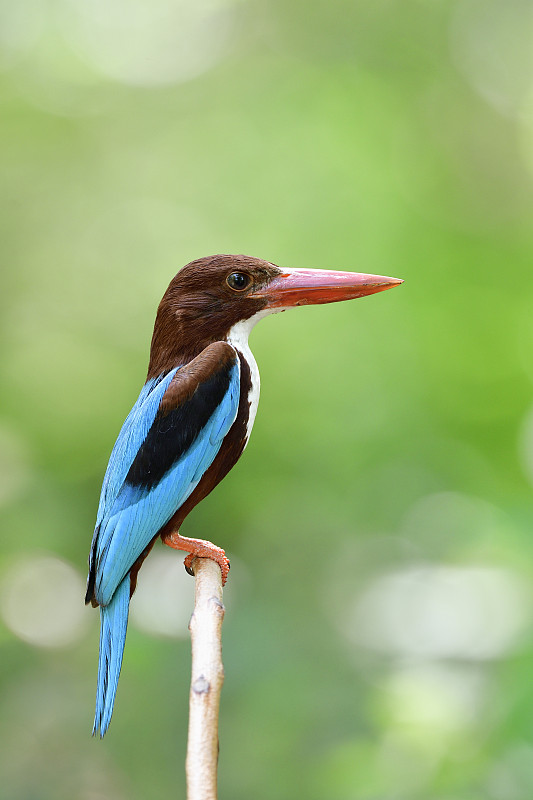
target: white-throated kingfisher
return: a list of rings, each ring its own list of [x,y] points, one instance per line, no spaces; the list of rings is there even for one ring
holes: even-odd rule
[[[248,442],[259,400],[259,372],[247,340],[252,327],[263,317],[295,306],[327,303],[363,297],[398,285],[403,281],[383,276],[313,269],[282,269],[269,262],[241,255],[217,255],[190,262],[173,278],[158,307],[146,381],[116,440],[104,478],[90,555],[86,602],[100,607],[101,625],[96,704],[93,734],[105,735],[111,719],[125,642],[130,599],[135,589],[138,571],[158,536],[170,547],[189,552],[184,563],[189,572],[195,556],[213,558],[220,566],[225,583],[230,565],[223,550],[207,541],[181,536],[181,523],[198,502],[206,497],[236,463]]]

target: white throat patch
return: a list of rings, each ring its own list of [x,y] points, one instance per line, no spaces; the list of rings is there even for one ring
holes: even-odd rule
[[[246,444],[247,444],[254,422],[258,406],[260,391],[260,377],[257,364],[249,346],[248,339],[249,335],[256,323],[273,312],[265,309],[259,312],[247,320],[242,321],[234,325],[230,330],[227,337],[228,343],[234,347],[244,358],[249,366],[251,379],[251,384],[248,396],[250,407],[246,433]]]

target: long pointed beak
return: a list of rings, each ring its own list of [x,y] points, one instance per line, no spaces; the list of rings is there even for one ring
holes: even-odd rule
[[[401,284],[402,280],[391,277],[357,273],[317,269],[284,269],[283,273],[277,277],[267,286],[252,294],[256,297],[266,298],[268,308],[286,308],[296,306],[314,304],[322,304],[353,299],[380,292]]]

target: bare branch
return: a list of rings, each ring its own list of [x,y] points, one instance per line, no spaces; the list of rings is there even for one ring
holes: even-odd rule
[[[221,647],[221,629],[225,611],[222,600],[222,579],[220,567],[215,561],[207,558],[195,558],[191,565],[195,575],[195,605],[189,626],[192,643],[192,671],[189,706],[189,724],[186,766],[187,784],[187,800],[217,800],[218,731],[218,716],[221,690],[224,678]]]

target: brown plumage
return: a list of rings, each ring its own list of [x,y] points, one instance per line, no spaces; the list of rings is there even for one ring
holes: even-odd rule
[[[199,259],[188,264],[173,278],[158,307],[152,340],[147,380],[175,366],[189,362],[211,343],[226,340],[229,331],[237,322],[248,319],[267,307],[267,299],[254,297],[254,292],[267,285],[276,277],[282,274],[282,270],[271,263],[255,258],[242,255],[217,255]],[[249,292],[237,293],[228,286],[225,278],[234,271],[244,272],[253,277]]]

